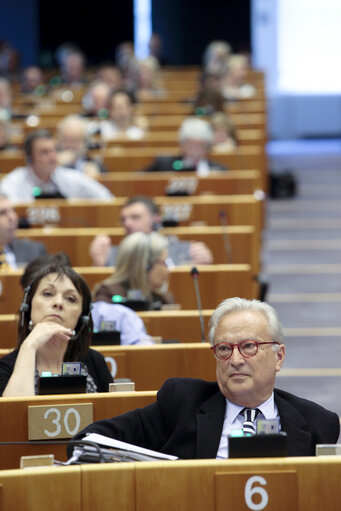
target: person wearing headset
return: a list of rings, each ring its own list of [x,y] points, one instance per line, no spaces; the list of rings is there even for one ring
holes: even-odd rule
[[[24,299],[20,307],[20,315],[18,327],[18,344],[16,350],[7,355],[0,360],[0,394],[6,397],[19,396],[30,396],[38,393],[39,376],[44,372],[49,372],[54,375],[60,374],[62,362],[82,362],[82,374],[87,376],[86,392],[105,392],[113,380],[104,358],[100,353],[89,348],[91,339],[92,321],[90,312],[91,300],[91,293],[84,279],[68,265],[52,263],[42,267],[40,271],[34,274],[34,279],[25,289]]]
[[[172,294],[167,291],[168,287],[168,268],[167,264],[168,250],[167,252],[168,243],[167,239],[160,234],[155,232],[148,234],[141,232],[135,232],[125,237],[120,243],[117,256],[115,271],[111,276],[96,285],[93,292],[93,296],[94,302],[103,302],[112,303],[121,298],[131,300],[138,298],[146,302],[147,309],[159,309],[166,304],[173,304],[174,300]]]

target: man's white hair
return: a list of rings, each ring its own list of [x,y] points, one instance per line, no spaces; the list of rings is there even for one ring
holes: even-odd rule
[[[208,338],[211,345],[213,345],[215,336],[216,329],[221,320],[226,315],[238,311],[248,311],[261,312],[267,320],[268,326],[268,331],[271,338],[274,342],[283,343],[283,335],[282,328],[276,311],[270,304],[256,300],[249,300],[237,297],[229,298],[220,303],[211,316],[209,323],[209,331]]]
[[[193,139],[205,142],[210,146],[213,142],[213,133],[212,129],[210,125],[207,121],[202,120],[195,117],[188,117],[182,124],[179,131],[179,142],[181,143],[188,139]]]

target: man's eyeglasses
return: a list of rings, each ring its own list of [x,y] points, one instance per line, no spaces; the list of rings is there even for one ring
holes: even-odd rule
[[[272,344],[281,344],[275,341],[265,342],[260,342],[252,340],[244,340],[237,344],[230,343],[226,342],[220,342],[211,347],[214,352],[215,357],[219,360],[228,360],[232,355],[234,348],[236,347],[241,355],[245,358],[250,358],[254,356],[258,353],[258,347],[261,345]]]

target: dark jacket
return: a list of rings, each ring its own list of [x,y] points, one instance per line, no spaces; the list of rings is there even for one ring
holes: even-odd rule
[[[86,356],[82,362],[87,366],[89,374],[92,376],[97,387],[97,392],[107,392],[109,388],[109,383],[113,382],[113,379],[109,371],[108,367],[102,354],[90,348]],[[0,394],[1,396],[12,374],[18,354],[18,350],[14,350],[14,351],[0,359]]]
[[[181,156],[158,156],[151,165],[144,169],[142,169],[146,172],[156,172],[173,171],[171,170],[178,171],[193,171],[197,169],[181,167],[183,159]],[[229,169],[219,163],[208,160],[208,165],[211,170],[218,170],[225,171]]]
[[[42,243],[26,239],[20,239],[16,238],[9,245],[15,255],[17,265],[21,265],[26,264],[30,262],[39,257],[47,255],[47,251],[45,245]]]
[[[87,432],[93,432],[185,459],[202,458],[215,458],[218,450],[225,416],[226,400],[220,391],[216,382],[208,382],[196,379],[174,378],[166,381],[158,392],[157,401],[147,407],[130,412],[114,418],[95,422],[76,435],[76,439],[82,438]],[[289,456],[315,456],[315,446],[319,443],[337,443],[340,428],[338,415],[312,402],[275,388],[274,395],[280,418],[282,431],[287,432]]]

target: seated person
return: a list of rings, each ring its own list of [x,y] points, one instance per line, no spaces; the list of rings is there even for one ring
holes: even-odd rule
[[[45,78],[43,72],[41,68],[37,66],[28,66],[22,71],[21,80],[21,92],[25,94],[36,94],[41,97],[46,91],[46,85]]]
[[[88,133],[88,122],[80,116],[75,115],[71,115],[64,118],[57,126],[58,144],[58,161],[60,165],[80,171],[93,178],[97,178],[100,173],[105,171],[104,167],[97,161],[88,156],[88,146],[90,137]]]
[[[251,98],[255,95],[256,91],[254,86],[246,82],[246,80],[249,69],[248,59],[245,55],[235,54],[230,56],[228,63],[228,68],[222,80],[222,95],[228,100],[234,100]]]
[[[112,140],[120,136],[124,136],[130,139],[139,139],[143,138],[147,124],[146,119],[134,116],[134,107],[135,99],[133,95],[123,90],[117,90],[112,93],[109,99],[108,104],[109,118],[101,122],[100,127],[100,132],[103,140],[107,141]]]
[[[213,132],[208,122],[194,117],[190,117],[185,120],[180,127],[179,136],[179,142],[182,153],[178,156],[158,156],[150,166],[143,170],[147,172],[176,171],[194,170],[200,176],[205,176],[209,174],[211,170],[228,170],[224,166],[209,159],[209,153],[211,149],[213,141]]]
[[[18,150],[18,147],[11,143],[10,138],[10,126],[8,121],[0,119],[0,151],[7,151]]]
[[[148,309],[160,309],[163,304],[169,304],[174,303],[171,293],[167,292],[168,286],[167,248],[168,244],[167,239],[161,235],[157,233],[146,234],[142,232],[136,232],[129,235],[123,239],[119,246],[117,255],[115,271],[111,276],[96,285],[93,292],[93,302],[102,301],[109,303],[114,303],[126,298],[129,300],[146,300]]]
[[[266,303],[255,300],[229,298],[218,305],[210,320],[209,340],[216,359],[217,382],[188,378],[173,378],[166,381],[159,391],[155,402],[148,406],[108,419],[98,421],[88,426],[76,435],[75,440],[81,439],[88,433],[96,433],[184,459],[207,458],[225,459],[229,457],[229,436],[233,431],[242,433],[245,426],[245,411],[251,409],[256,417],[252,425],[254,429],[259,419],[279,419],[281,431],[287,432],[288,456],[314,456],[316,444],[334,444],[338,441],[340,426],[338,415],[313,402],[274,387],[275,377],[283,365],[285,356],[282,329],[275,309]],[[69,456],[73,449],[70,445]]]
[[[96,74],[96,79],[109,85],[112,91],[119,90],[123,88],[123,78],[120,70],[114,63],[110,62],[103,62],[98,68]]]
[[[32,201],[41,195],[49,195],[50,197],[69,198],[108,199],[112,198],[112,194],[107,188],[97,181],[89,177],[74,170],[58,165],[56,147],[56,143],[49,131],[45,130],[37,130],[31,132],[26,138],[24,144],[24,148],[27,164],[26,166],[16,168],[2,179],[0,183],[0,192],[6,195],[11,201]]]
[[[113,381],[104,358],[100,353],[89,348],[91,339],[92,321],[90,313],[91,293],[84,279],[70,267],[53,264],[41,267],[31,284],[26,288],[23,302],[21,306],[20,318],[18,328],[18,348],[0,360],[0,394],[7,397],[14,396],[32,396],[38,392],[39,375],[43,372],[49,372],[60,375],[62,362],[82,362],[82,372],[87,378],[87,392],[107,392],[109,383]]]
[[[160,67],[156,57],[150,56],[142,60],[138,60],[136,63],[135,72],[135,88],[137,97],[141,101],[155,97],[161,97],[166,95],[166,91],[160,86]]]
[[[158,207],[151,198],[143,196],[136,196],[129,199],[122,207],[120,216],[122,225],[124,227],[126,235],[140,231],[149,234],[160,229],[161,225],[161,216]],[[196,241],[181,241],[175,236],[171,236],[167,238],[168,242],[168,255],[169,263],[174,265],[189,264],[211,264],[213,261],[213,256],[211,251],[205,243]],[[112,246],[110,237],[104,234],[95,237],[90,246],[89,252],[94,266],[114,266],[116,262],[117,252],[117,246]]]
[[[96,117],[100,119],[106,119],[108,116],[108,104],[109,100],[112,90],[111,86],[107,83],[103,81],[99,80],[94,80],[90,85],[86,92],[82,98],[82,104],[84,109],[83,116],[88,117]],[[91,132],[98,130],[97,124],[94,124],[91,130]]]
[[[60,63],[60,72],[63,83],[69,86],[74,87],[78,87],[83,85],[87,82],[86,71],[86,57],[84,53],[79,49],[70,47],[69,51],[65,51],[61,58]]]
[[[212,115],[210,119],[210,123],[214,133],[213,146],[215,151],[230,151],[234,149],[238,144],[235,127],[229,118],[229,116],[223,112],[217,112]]]
[[[221,75],[227,68],[231,52],[231,47],[229,43],[225,41],[218,40],[214,40],[209,43],[205,49],[203,56],[203,63],[204,71],[210,73],[217,73]]]
[[[4,121],[10,120],[12,116],[12,91],[10,81],[4,77],[0,77],[0,119]]]
[[[27,239],[16,237],[16,231],[18,227],[18,216],[9,199],[5,195],[0,193],[0,271],[15,269],[28,263],[29,263],[37,257],[46,256],[47,252],[45,245],[43,243]]]
[[[102,329],[116,330],[120,332],[120,345],[150,345],[154,344],[152,338],[147,334],[143,320],[137,315],[135,311],[125,306],[118,303],[108,303],[101,301],[99,301],[92,304],[91,314],[93,321],[94,332],[104,330]],[[103,327],[104,322],[106,324],[111,323],[113,328]]]

